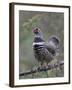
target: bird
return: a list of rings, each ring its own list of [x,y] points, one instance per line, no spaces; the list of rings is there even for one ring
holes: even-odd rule
[[[43,34],[40,28],[37,27],[33,29],[34,37],[32,45],[35,59],[40,63],[40,67],[44,67],[42,66],[46,67],[53,59],[54,61],[54,57],[55,57],[57,52],[59,48],[59,45],[60,41],[58,37],[54,35],[53,35],[50,37],[49,38],[46,42],[44,39]],[[47,64],[44,64],[45,63]]]

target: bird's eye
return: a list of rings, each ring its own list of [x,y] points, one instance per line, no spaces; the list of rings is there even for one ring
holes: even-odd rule
[[[35,29],[38,31],[38,28]]]

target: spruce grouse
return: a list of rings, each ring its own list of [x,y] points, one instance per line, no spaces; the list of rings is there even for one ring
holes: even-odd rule
[[[46,43],[43,37],[43,35],[41,31],[37,26],[33,31],[34,35],[33,48],[35,58],[39,63],[40,61],[41,66],[42,64],[43,66],[44,62],[48,64],[49,63],[53,60],[56,55],[57,52],[59,47],[59,38],[55,36],[51,36],[47,41]]]

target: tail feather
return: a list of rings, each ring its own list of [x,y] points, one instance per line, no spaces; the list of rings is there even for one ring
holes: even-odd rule
[[[58,37],[55,36],[51,36],[48,40],[46,44],[46,47],[48,51],[54,55],[56,55],[56,54],[59,50],[59,42],[60,42]]]

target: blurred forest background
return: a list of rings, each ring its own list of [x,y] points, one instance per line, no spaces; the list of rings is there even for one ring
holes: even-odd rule
[[[59,37],[60,41],[60,44],[59,48],[60,48],[58,57],[56,57],[56,59],[51,62],[52,64],[57,63],[58,63],[62,60],[64,60],[64,13],[47,12],[29,11],[21,11],[23,10],[19,11],[19,73],[25,72],[30,70],[35,67],[38,67],[38,63],[35,59],[33,53],[32,45],[34,37],[33,32],[32,30],[36,27],[38,27],[42,30],[43,34],[45,40],[49,40],[47,39],[52,35],[57,35],[55,36]],[[48,77],[63,77],[64,75],[64,67],[62,67],[61,71],[60,68],[54,69],[48,71]],[[22,76],[18,77],[21,79],[32,78],[45,78],[46,76],[44,72],[42,72],[34,74],[34,77],[31,76],[33,75]]]

